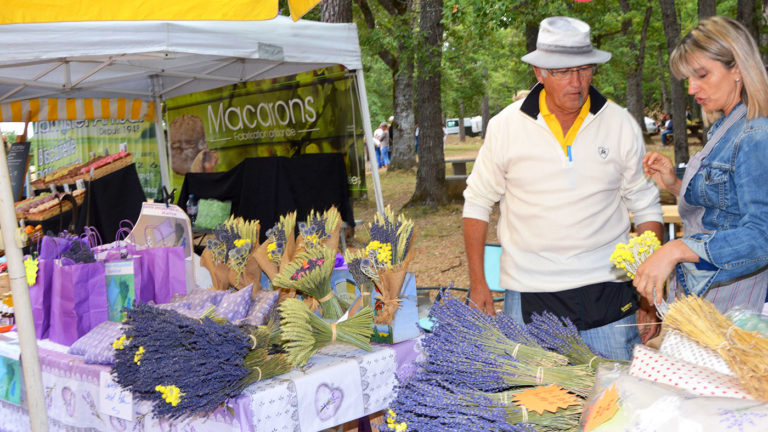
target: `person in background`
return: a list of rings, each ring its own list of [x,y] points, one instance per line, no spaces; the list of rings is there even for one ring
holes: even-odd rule
[[[379,168],[383,168],[388,166],[389,162],[388,152],[389,148],[388,141],[389,141],[388,126],[387,122],[382,122],[378,128],[374,131],[373,138],[376,150],[376,154]]]
[[[662,299],[662,289],[671,275],[670,302],[676,295],[695,294],[710,300],[721,312],[739,306],[759,312],[765,303],[768,280],[768,198],[765,192],[768,176],[768,80],[757,45],[743,25],[730,18],[715,16],[702,21],[685,36],[670,56],[670,67],[675,76],[688,80],[688,93],[694,95],[708,121],[713,122],[705,147],[689,161],[682,180],[676,177],[673,164],[670,159],[656,152],[649,152],[644,159],[644,171],[663,189],[676,194],[685,237],[667,243],[651,255],[638,269],[634,284],[640,294],[658,304]]]
[[[418,155],[418,144],[419,128],[418,123],[415,124],[414,141],[414,153]]]
[[[673,132],[672,114],[665,113],[663,117],[664,123],[662,126],[661,139],[663,147],[667,145],[667,136],[671,135]]]
[[[650,230],[662,238],[662,216],[658,189],[643,175],[642,162],[645,151],[643,136],[638,124],[626,110],[606,98],[590,85],[597,64],[608,62],[612,54],[591,47],[589,25],[577,19],[566,17],[549,17],[541,21],[536,50],[521,58],[532,66],[538,82],[524,99],[513,103],[490,120],[486,136],[467,183],[463,213],[464,236],[470,274],[470,297],[476,308],[494,315],[493,299],[484,275],[484,249],[490,212],[495,203],[500,201],[501,215],[498,224],[498,238],[502,248],[500,284],[505,289],[504,312],[520,322],[529,322],[532,314],[546,311],[568,318],[575,324],[584,340],[596,352],[611,359],[630,360],[634,345],[641,342],[636,324],[637,294],[629,280],[612,266],[609,259],[617,244],[628,241],[631,211],[638,232]]]
[[[392,155],[392,151],[394,142],[393,135],[395,124],[394,120],[394,116],[390,116],[388,120],[388,145],[389,143],[388,150],[388,161],[391,161]]]

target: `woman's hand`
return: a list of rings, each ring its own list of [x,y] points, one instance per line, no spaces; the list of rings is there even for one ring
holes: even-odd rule
[[[663,289],[666,282],[677,264],[681,262],[698,262],[699,258],[685,243],[680,240],[674,240],[667,243],[657,250],[638,267],[633,283],[639,294],[646,299],[653,305],[660,305],[663,298]],[[654,286],[656,291],[654,296]]]
[[[676,177],[673,163],[669,158],[656,152],[649,152],[644,156],[643,163],[643,168],[644,172],[647,176],[651,177],[660,189],[668,191],[678,197],[681,185],[681,181]]]

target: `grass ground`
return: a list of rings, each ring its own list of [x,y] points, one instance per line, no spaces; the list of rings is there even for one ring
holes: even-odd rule
[[[416,233],[414,251],[415,255],[409,269],[415,273],[418,286],[423,287],[447,286],[453,282],[456,287],[469,288],[468,269],[464,252],[462,228],[462,202],[456,202],[438,209],[420,208],[402,208],[414,191],[416,180],[415,170],[408,172],[387,172],[383,169],[380,174],[384,203],[397,212],[401,212],[415,221]],[[356,201],[354,207],[355,218],[365,222],[356,228],[354,240],[348,246],[359,247],[365,245],[368,239],[367,223],[372,220],[376,209],[372,192],[368,199]],[[483,141],[478,137],[473,138],[467,137],[465,142],[458,142],[458,135],[449,135],[446,140],[445,158],[460,158],[475,157]],[[657,134],[647,146],[647,151],[657,151],[672,158],[673,154],[671,146],[662,147]],[[497,243],[496,226],[498,215],[498,205],[492,213],[487,239],[489,243]],[[691,156],[702,148],[692,145],[689,149]],[[374,184],[369,173],[366,180],[368,185]]]

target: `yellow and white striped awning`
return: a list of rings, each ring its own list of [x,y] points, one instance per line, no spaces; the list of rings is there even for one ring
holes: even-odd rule
[[[98,98],[68,99],[48,98],[46,99],[31,99],[0,104],[0,122],[29,122],[64,120],[124,119],[129,120],[154,121],[154,102],[149,102],[138,99],[120,98]]]

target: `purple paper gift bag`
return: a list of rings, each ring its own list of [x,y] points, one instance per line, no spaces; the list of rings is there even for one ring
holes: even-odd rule
[[[66,345],[70,345],[97,325],[108,319],[108,306],[105,282],[104,264],[100,262],[90,263],[77,263],[66,258],[55,261],[53,269],[51,300],[50,328],[49,337],[51,341]]]
[[[183,245],[175,247],[163,247],[138,250],[134,253],[141,256],[142,278],[142,288],[151,289],[154,293],[154,302],[158,304],[168,303],[176,295],[182,296],[186,295],[186,268]]]
[[[29,287],[29,293],[31,306],[37,339],[43,339],[48,337],[50,324],[51,292],[53,269],[55,260],[51,259],[38,259],[38,269],[35,284]]]

